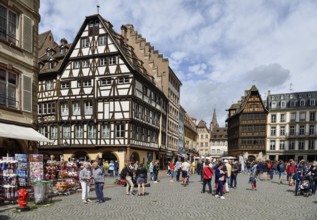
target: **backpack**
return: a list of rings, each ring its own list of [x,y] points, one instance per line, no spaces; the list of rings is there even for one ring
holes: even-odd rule
[[[128,173],[127,167],[124,167],[119,175],[121,179],[125,179],[126,175],[127,177],[127,171]]]
[[[285,171],[285,167],[283,163],[281,163],[278,165],[278,169],[280,172],[284,172]]]

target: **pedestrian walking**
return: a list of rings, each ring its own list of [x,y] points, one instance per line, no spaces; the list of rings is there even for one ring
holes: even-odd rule
[[[131,164],[126,165],[122,170],[120,174],[120,178],[126,180],[126,195],[134,196],[133,191],[134,185],[133,181],[134,163],[129,163]]]
[[[149,165],[150,179],[150,180],[154,180],[154,172],[153,171],[154,161],[151,161]]]
[[[175,166],[173,162],[171,160],[169,163],[170,170],[170,174],[171,178],[170,182],[173,182],[173,179],[175,175]]]
[[[160,169],[159,165],[159,161],[157,160],[154,164],[153,169],[154,179],[154,183],[158,183],[158,174]]]
[[[292,160],[294,159],[290,159],[288,164],[287,165],[286,169],[287,177],[289,184],[289,186],[293,186],[293,177],[296,171],[296,165],[294,161]]]
[[[111,177],[114,177],[114,173],[115,167],[114,161],[111,160],[109,164],[109,172]]]
[[[187,181],[190,169],[190,165],[191,166],[188,162],[188,160],[186,160],[182,163],[181,168],[182,175],[181,184],[185,186],[189,183]]]
[[[232,167],[230,163],[229,164],[228,160],[224,160],[224,163],[227,171],[226,175],[225,188],[225,192],[228,193],[229,193],[229,184],[231,185],[230,181],[231,179],[231,173]]]
[[[86,162],[84,162],[83,169],[80,171],[79,176],[80,181],[81,185],[82,193],[82,199],[83,203],[87,204],[87,203],[92,201],[88,199],[88,198],[90,190],[90,180],[92,176],[91,175],[90,163]]]
[[[252,172],[250,173],[249,184],[251,184],[252,190],[257,190],[256,187],[256,178],[253,174]]]
[[[95,201],[101,203],[105,202],[105,200],[103,192],[105,177],[105,173],[103,167],[100,167],[98,163],[96,162],[95,161],[92,165],[93,171],[93,177],[95,184],[95,190],[97,198],[97,201]]]
[[[240,171],[240,166],[238,161],[236,161],[232,166],[230,183],[230,187],[232,188],[236,188],[237,186],[237,178],[238,174]]]
[[[210,195],[212,192],[212,188],[211,184],[213,173],[213,169],[209,166],[210,162],[208,159],[205,164],[205,166],[203,170],[204,173],[203,178],[203,188],[201,192],[201,193],[205,193],[205,189],[207,183],[208,186]]]
[[[114,176],[118,176],[119,174],[119,166],[118,161],[115,161],[114,164]]]
[[[312,182],[312,194],[315,194],[317,189],[317,161],[314,161],[308,172],[312,173],[311,174]]]
[[[138,196],[144,196],[145,192],[145,185],[147,178],[147,169],[145,168],[143,163],[140,163],[140,164],[137,169],[136,172],[136,180],[138,187]]]
[[[105,169],[105,174],[108,174],[109,167],[109,163],[110,162],[106,161],[105,162],[103,165],[104,171]]]
[[[224,166],[224,165],[222,162],[218,163],[217,168],[215,172],[216,193],[215,198],[225,199],[225,197],[223,195],[223,187],[225,179],[226,172],[222,170]]]
[[[277,169],[279,177],[279,184],[282,184],[282,177],[285,171],[285,166],[283,160],[280,160],[277,166]]]
[[[191,170],[192,174],[195,174],[196,164],[195,160],[194,159],[191,165]]]
[[[175,165],[176,167],[176,181],[179,182],[180,180],[181,169],[182,161],[181,163],[181,158],[178,158],[178,160]]]

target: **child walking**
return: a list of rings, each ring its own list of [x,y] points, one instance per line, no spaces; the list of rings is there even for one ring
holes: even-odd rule
[[[254,174],[250,173],[249,184],[251,184],[252,190],[256,190],[256,178],[252,175]]]

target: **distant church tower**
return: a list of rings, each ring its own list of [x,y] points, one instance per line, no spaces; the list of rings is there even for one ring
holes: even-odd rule
[[[211,133],[214,129],[219,128],[219,125],[217,121],[216,110],[214,109],[212,120],[210,124],[210,131]]]

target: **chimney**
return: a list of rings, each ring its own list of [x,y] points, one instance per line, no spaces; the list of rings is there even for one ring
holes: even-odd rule
[[[268,96],[272,93],[270,92],[272,91],[268,90]]]

